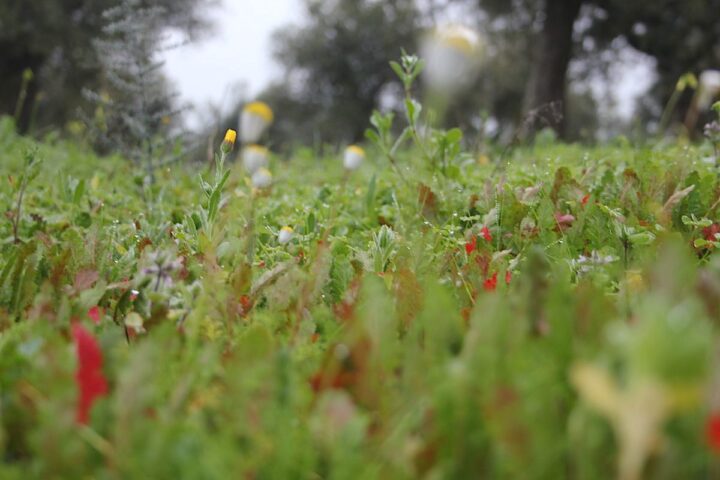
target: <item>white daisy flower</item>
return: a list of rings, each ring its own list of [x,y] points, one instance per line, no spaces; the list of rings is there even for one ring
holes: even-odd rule
[[[711,104],[713,100],[720,92],[720,70],[705,70],[699,75],[698,90],[698,106],[702,109],[707,109]]]
[[[278,233],[278,243],[282,245],[289,243],[292,239],[294,235],[294,231],[292,227],[288,226],[283,226]]]
[[[243,110],[240,117],[240,135],[243,143],[255,143],[259,141],[263,134],[273,121],[274,116],[270,107],[266,104],[262,102],[253,102],[246,105]]]
[[[343,164],[346,169],[351,171],[355,170],[359,168],[363,162],[365,158],[365,151],[360,147],[356,145],[352,145],[347,147],[344,154]]]
[[[252,174],[251,178],[252,186],[258,189],[268,188],[272,182],[272,175],[270,171],[265,168],[260,168]]]
[[[421,44],[421,56],[425,59],[424,79],[431,90],[438,94],[450,95],[461,89],[469,86],[474,80],[478,70],[484,46],[477,32],[464,26],[458,25],[452,25],[439,28],[424,38]]]
[[[243,165],[247,172],[252,175],[261,168],[267,168],[269,161],[269,150],[262,146],[253,144],[248,146],[243,149],[242,158]]]

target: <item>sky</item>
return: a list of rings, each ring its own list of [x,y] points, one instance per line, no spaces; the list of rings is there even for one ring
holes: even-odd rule
[[[235,95],[230,96],[231,88],[246,84],[250,96],[258,93],[267,83],[280,75],[281,71],[272,58],[271,36],[274,31],[289,24],[301,23],[302,10],[300,0],[225,0],[213,12],[211,18],[215,24],[215,30],[202,41],[170,50],[164,56],[166,71],[178,90],[182,99],[201,108],[209,102],[218,104],[229,97],[239,97]]]
[[[222,0],[221,5],[213,11],[211,16],[216,26],[214,32],[198,43],[189,44],[165,53],[166,71],[178,90],[183,101],[201,109],[210,103],[218,105],[228,98],[251,97],[259,92],[271,81],[281,75],[282,71],[272,58],[272,33],[283,26],[303,24],[303,13],[300,0]],[[633,100],[647,89],[652,80],[652,64],[638,54],[629,53],[621,64],[615,68],[612,92],[615,97],[617,112],[626,119],[632,115]],[[191,112],[188,118],[188,126],[197,126],[202,117]],[[231,88],[248,88],[234,95]],[[597,94],[602,90],[599,85],[592,85]]]

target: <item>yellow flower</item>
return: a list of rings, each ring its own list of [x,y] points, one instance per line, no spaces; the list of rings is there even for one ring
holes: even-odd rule
[[[344,167],[348,170],[355,170],[360,167],[362,163],[365,158],[365,151],[360,147],[356,145],[351,145],[346,148],[343,161]]]
[[[226,154],[231,152],[234,146],[236,139],[237,135],[236,131],[232,130],[233,129],[228,129],[225,135],[221,148],[222,152]]]
[[[246,105],[241,113],[240,124],[240,132],[243,143],[257,143],[265,131],[273,121],[274,117],[272,110],[268,105],[262,102],[253,102]]]
[[[229,129],[228,129],[225,135],[224,140],[224,141],[229,143],[232,145],[234,145],[236,141],[237,136],[237,132],[235,130]]]

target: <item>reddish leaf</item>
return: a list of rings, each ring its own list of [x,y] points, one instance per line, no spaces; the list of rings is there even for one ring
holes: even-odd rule
[[[75,323],[72,328],[72,334],[75,342],[78,364],[75,377],[79,393],[76,412],[76,422],[87,425],[92,406],[96,399],[107,394],[108,388],[102,369],[103,359],[101,350],[95,338],[80,323]]]
[[[83,291],[92,287],[94,283],[98,280],[99,274],[96,270],[88,269],[86,270],[82,270],[77,273],[75,277],[74,284],[74,289],[79,292]]]

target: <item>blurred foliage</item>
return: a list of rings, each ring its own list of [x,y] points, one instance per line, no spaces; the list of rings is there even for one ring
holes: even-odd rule
[[[52,136],[39,146],[16,135],[11,120],[0,123],[0,205],[24,205],[0,224],[0,478],[349,478],[495,478],[562,479],[713,478],[717,472],[720,440],[709,426],[720,410],[717,353],[720,323],[719,211],[717,162],[711,144],[636,148],[623,141],[601,148],[559,145],[545,134],[535,147],[503,153],[490,150],[482,162],[462,149],[440,162],[409,146],[396,151],[397,170],[370,147],[364,166],[348,175],[338,157],[321,158],[308,149],[295,149],[288,164],[273,158],[274,186],[252,191],[239,164],[232,165],[219,201],[211,237],[196,217],[208,204],[207,193],[198,187],[196,169],[178,165],[158,171],[156,184],[143,186],[144,173],[120,157],[99,158]],[[75,423],[77,362],[70,333],[72,323],[82,323],[98,340],[110,392],[95,402],[88,425]],[[281,245],[276,234],[286,224],[295,228],[293,240]]]
[[[158,29],[175,29],[194,37],[208,28],[204,15],[207,7],[214,0],[163,0],[150,2],[145,0],[101,0],[93,1],[71,0],[4,0],[0,5],[0,100],[0,114],[13,114],[20,93],[23,72],[29,69],[34,73],[34,79],[29,86],[29,91],[21,111],[18,128],[23,132],[31,128],[38,130],[55,127],[64,127],[69,121],[77,118],[77,108],[88,105],[82,95],[83,88],[101,92],[106,85],[100,55],[94,47],[94,41],[100,37],[108,22],[103,13],[124,3],[130,3],[141,9],[149,6],[165,8],[166,12],[159,23],[151,26]]]

